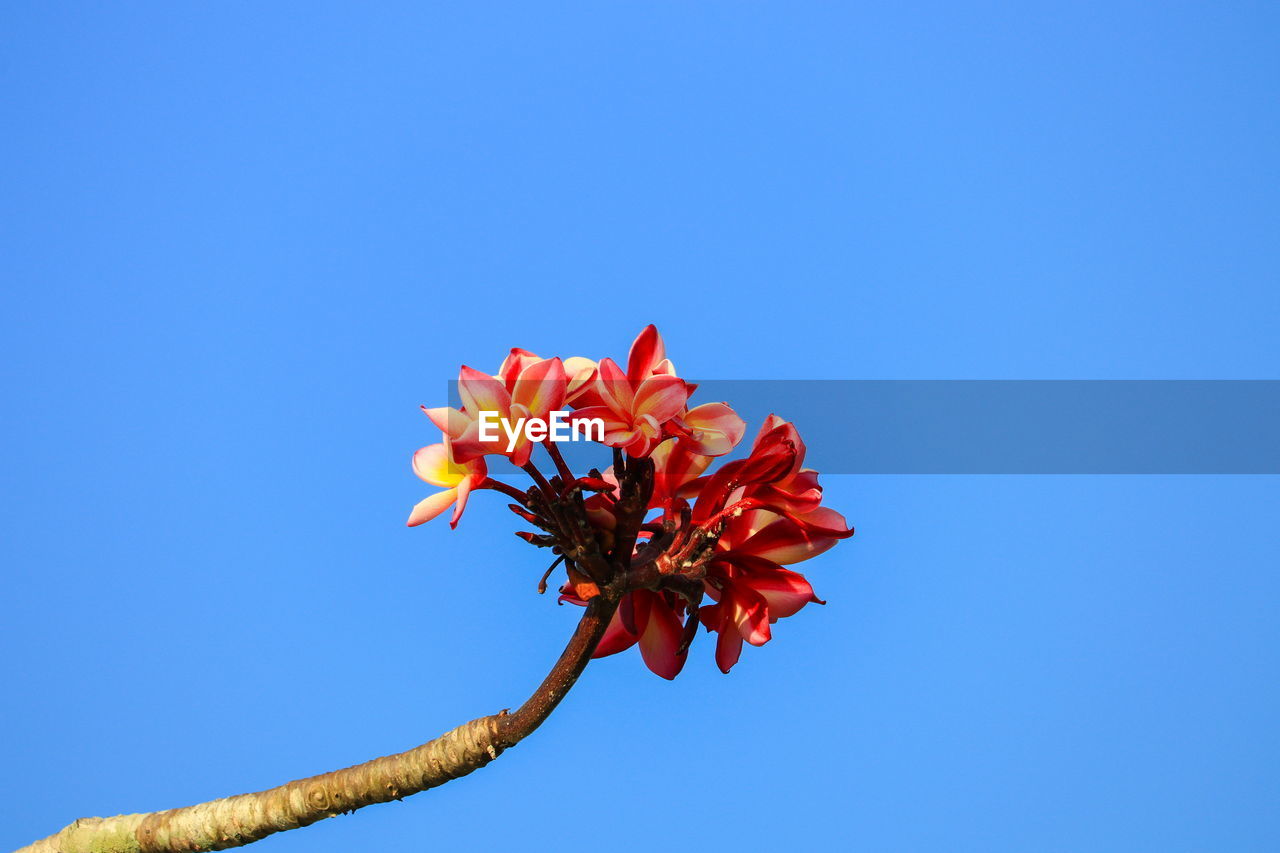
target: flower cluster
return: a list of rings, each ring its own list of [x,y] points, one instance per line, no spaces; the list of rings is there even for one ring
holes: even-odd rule
[[[744,641],[759,646],[771,639],[771,625],[819,599],[803,575],[787,568],[823,552],[854,533],[840,514],[824,506],[816,472],[804,467],[805,447],[794,425],[773,414],[765,420],[744,457],[725,462],[708,475],[713,460],[731,453],[746,436],[746,423],[724,402],[688,405],[697,386],[678,377],[656,328],[650,324],[635,338],[624,369],[611,359],[545,358],[514,348],[494,376],[463,365],[458,384],[461,408],[424,409],[444,438],[414,454],[413,469],[422,480],[445,489],[415,505],[407,523],[416,526],[454,508],[450,525],[456,526],[472,489],[494,489],[513,499],[510,509],[538,529],[516,534],[558,555],[538,587],[543,592],[551,573],[563,562],[567,577],[560,600],[581,605],[602,594],[617,607],[596,649],[597,658],[638,646],[648,668],[667,679],[680,673],[699,624],[717,635],[715,661],[726,674],[739,658]],[[511,425],[545,417],[567,406],[573,419],[604,425],[598,440],[612,449],[613,466],[576,477],[551,439],[541,441],[556,471],[548,478],[532,460],[534,440]],[[485,456],[504,455],[530,475],[534,484],[526,492],[488,476]],[[503,424],[503,432],[485,431],[485,421]]]

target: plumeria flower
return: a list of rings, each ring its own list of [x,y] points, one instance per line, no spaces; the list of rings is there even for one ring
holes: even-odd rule
[[[783,564],[797,563],[811,558],[833,547],[841,536],[816,534],[802,523],[765,510],[754,510],[735,517],[726,526],[717,543],[718,551],[710,562],[704,583],[707,595],[717,603],[700,608],[699,618],[708,629],[719,633],[715,661],[726,674],[739,658],[743,641],[759,647],[771,638],[770,624],[796,613],[807,603],[822,603],[802,574],[783,568]],[[842,516],[827,509],[820,520],[832,529],[847,530]]]
[[[674,367],[665,356],[665,346],[656,327],[650,324],[636,338],[629,353],[627,375],[629,380],[637,384],[654,374],[675,375]],[[577,356],[565,359],[564,366],[568,379],[566,402],[578,408],[605,405],[604,401],[597,392],[596,384],[599,374],[599,363],[595,360]]]
[[[725,403],[708,403],[689,409],[683,406],[677,411],[674,402],[683,387],[685,402],[698,386],[678,379],[673,363],[666,356],[664,342],[655,326],[649,325],[637,336],[629,351],[625,373],[611,358],[598,363],[584,358],[566,360],[565,367],[570,378],[566,401],[579,409],[578,418],[601,418],[605,423],[607,445],[625,448],[630,455],[637,457],[648,455],[670,435],[681,435],[693,452],[713,457],[727,454],[741,439],[746,428],[742,419]],[[664,389],[662,395],[656,395],[657,389]]]
[[[724,513],[731,503],[736,503],[744,497],[746,487],[777,483],[793,472],[800,450],[792,431],[780,426],[761,433],[747,458],[725,463],[713,474],[698,483],[698,497],[692,518],[693,523],[704,524]],[[756,500],[752,506],[762,506],[763,502]]]
[[[759,646],[771,639],[771,633],[767,602],[760,594],[744,583],[735,583],[731,577],[719,579],[719,585],[715,587],[717,603],[699,608],[699,619],[706,628],[718,634],[715,655],[716,662],[721,671],[727,674],[740,658],[743,641]]]
[[[727,674],[740,657],[743,641],[759,647],[771,639],[771,624],[796,613],[807,603],[825,603],[816,597],[810,584],[802,575],[763,560],[756,561],[724,562],[715,564],[707,582],[708,594],[717,603],[699,608],[699,620],[710,630],[718,633],[715,660],[722,672]]]
[[[574,414],[576,420],[598,419],[604,423],[604,444],[623,449],[633,457],[646,457],[668,434],[665,430],[667,423],[684,411],[689,392],[685,382],[674,375],[654,373],[637,382],[632,380],[608,357],[599,363],[594,390],[602,404],[578,409]]]
[[[684,412],[676,421],[672,431],[677,432],[689,452],[710,457],[722,456],[730,452],[741,441],[747,425],[730,406],[721,402],[706,403]]]
[[[562,365],[566,379],[564,404],[585,406],[600,403],[592,394],[588,401],[588,393],[596,378],[598,366],[597,362],[587,358],[575,356],[563,360]],[[544,360],[540,356],[521,348],[513,348],[502,364],[496,377],[503,383],[509,392],[514,392],[515,383],[524,369]]]
[[[482,488],[487,478],[487,468],[482,458],[460,464],[452,461],[448,441],[422,447],[412,456],[412,467],[415,474],[425,482],[445,489],[425,499],[414,506],[406,526],[417,526],[436,517],[453,505],[454,511],[449,525],[455,528],[465,509],[470,492],[474,489]]]
[[[822,490],[818,483],[818,472],[803,466],[807,448],[793,425],[772,413],[766,419],[753,444],[753,449],[768,441],[770,436],[784,437],[794,445],[796,452],[789,471],[782,477],[772,483],[760,483],[744,488],[744,494],[756,497],[767,503],[785,507],[794,512],[803,513],[816,509],[821,502]]]
[[[692,450],[689,442],[676,440],[662,443],[652,452],[651,458],[654,464],[654,491],[651,501],[653,507],[664,507],[671,501],[679,496],[683,487],[699,478],[714,460],[713,456],[700,454]]]
[[[558,358],[539,359],[521,351],[519,357],[514,350],[502,367],[504,376],[494,377],[465,366],[460,369],[458,387],[463,406],[461,410],[447,407],[424,410],[436,425],[451,437],[454,456],[461,463],[490,454],[507,455],[516,466],[528,464],[532,451],[532,444],[517,426],[519,420],[531,418],[544,419],[563,405],[567,382],[563,366]],[[489,437],[481,429],[481,416],[483,412],[496,413],[496,420],[490,422]]]
[[[564,367],[567,377],[567,384],[565,402],[570,405],[585,407],[591,405],[597,405],[601,402],[594,392],[594,384],[598,374],[598,365],[596,361],[584,357],[574,356],[564,360]]]

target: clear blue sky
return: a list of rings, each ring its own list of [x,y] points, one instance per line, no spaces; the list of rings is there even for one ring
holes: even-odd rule
[[[461,721],[520,702],[559,651],[576,613],[533,594],[542,559],[513,537],[503,501],[481,494],[457,531],[402,526],[424,487],[409,473],[409,453],[435,437],[416,406],[440,400],[459,363],[494,367],[506,347],[616,358],[644,323],[659,323],[681,372],[705,378],[1279,378],[1280,9],[1265,3],[1106,4],[556,4],[7,4],[0,14],[0,344],[4,397],[0,540],[4,588],[0,848],[11,849],[81,816],[166,808],[266,786],[410,747]],[[704,640],[675,683],[650,676],[635,653],[600,661],[542,730],[481,773],[429,793],[263,841],[262,851],[853,849],[883,851],[1274,850],[1280,848],[1280,548],[1275,539],[1280,483],[1269,477],[843,477],[827,478],[828,497],[860,530],[854,540],[808,566],[827,607],[804,611],[722,677]]]

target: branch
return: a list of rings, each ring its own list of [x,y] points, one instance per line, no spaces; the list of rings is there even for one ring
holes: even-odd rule
[[[293,829],[369,805],[396,800],[440,785],[478,769],[534,731],[548,717],[582,673],[617,608],[618,596],[607,592],[592,599],[560,658],[534,694],[513,713],[502,713],[473,720],[409,751],[378,758],[355,766],[298,780],[261,792],[238,795],[178,809],[105,818],[82,818],[54,835],[20,849],[17,853],[189,853],[241,846],[281,831]]]

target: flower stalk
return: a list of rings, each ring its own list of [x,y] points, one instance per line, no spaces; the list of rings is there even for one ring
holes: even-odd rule
[[[228,849],[378,803],[397,801],[469,774],[491,762],[537,729],[560,703],[586,667],[618,604],[616,592],[592,599],[563,652],[539,687],[517,710],[474,719],[414,749],[260,791],[166,811],[77,820],[60,832],[15,851],[19,853],[190,853]]]

